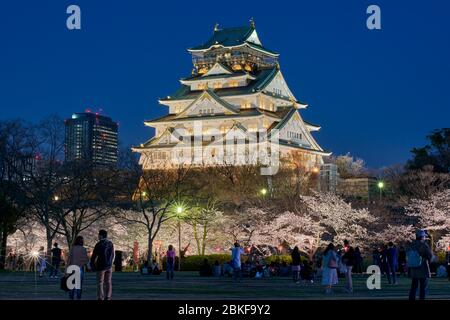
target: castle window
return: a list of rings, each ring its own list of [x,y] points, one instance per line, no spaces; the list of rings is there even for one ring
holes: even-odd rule
[[[206,83],[201,83],[198,85],[198,89],[201,90],[206,90],[208,88],[208,84]]]
[[[241,104],[241,108],[243,109],[247,109],[251,108],[251,103],[248,101],[243,101]]]
[[[238,87],[238,81],[230,81],[229,83],[229,87]]]

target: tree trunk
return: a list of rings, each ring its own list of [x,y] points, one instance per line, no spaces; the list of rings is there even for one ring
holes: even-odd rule
[[[179,250],[178,267],[178,271],[182,270],[181,269],[181,258],[182,254],[181,243],[181,221],[178,221],[178,242]]]
[[[192,226],[193,227],[194,237],[195,240],[197,245],[197,251],[199,255],[203,255],[201,253],[201,247],[199,237],[198,238],[197,224],[195,221]]]
[[[149,230],[148,241],[148,246],[147,261],[149,266],[150,266],[152,262],[153,252],[152,253],[153,247],[153,240],[150,232]]]
[[[206,222],[203,227],[203,234],[202,245],[202,249],[201,254],[202,256],[205,255],[206,240],[207,236],[207,229]]]
[[[0,237],[0,270],[4,270],[6,265],[7,246],[7,242],[8,234],[6,230],[1,230]]]
[[[51,234],[51,230],[50,229],[46,227],[46,233],[47,247],[47,251],[46,251],[48,255],[51,252],[52,248],[52,244],[53,238]]]

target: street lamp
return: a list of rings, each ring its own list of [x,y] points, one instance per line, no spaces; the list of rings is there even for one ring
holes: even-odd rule
[[[55,195],[54,197],[54,201],[59,201],[59,196]]]
[[[267,193],[267,189],[266,188],[262,188],[264,189],[260,189],[262,190],[260,191],[263,196],[265,196]]]
[[[181,269],[181,215],[183,212],[183,208],[180,204],[176,207],[176,211],[178,216],[178,244],[179,252],[178,267],[178,271],[182,270]]]
[[[381,201],[382,195],[382,191],[385,186],[384,182],[383,181],[379,181],[377,184],[377,186],[379,190],[380,197],[380,201]]]

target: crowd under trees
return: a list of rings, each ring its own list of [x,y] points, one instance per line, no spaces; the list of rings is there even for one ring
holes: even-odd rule
[[[107,227],[118,247],[131,252],[135,241],[145,250],[146,259],[151,260],[161,244],[182,244],[183,253],[203,255],[210,253],[227,252],[233,241],[238,240],[258,254],[264,255],[285,253],[297,245],[306,256],[311,258],[330,241],[339,242],[349,238],[355,246],[368,250],[386,241],[405,243],[411,239],[415,228],[426,228],[432,236],[433,249],[441,250],[450,244],[450,129],[437,130],[428,135],[429,145],[412,150],[412,159],[404,166],[385,168],[378,173],[385,182],[387,191],[382,201],[352,204],[350,200],[336,195],[317,191],[318,174],[305,169],[300,154],[284,159],[278,174],[272,177],[262,176],[258,166],[179,167],[165,170],[142,171],[135,154],[128,147],[120,150],[119,165],[111,167],[96,167],[87,162],[64,162],[64,123],[59,117],[52,116],[37,124],[31,124],[18,120],[0,122],[0,268],[4,268],[8,243],[15,243],[21,250],[30,251],[34,245],[45,245],[48,252],[56,239],[69,248],[77,236],[82,235],[89,241],[88,246],[94,246],[96,229]],[[358,177],[370,175],[363,161],[348,154],[330,159],[337,165],[341,177]]]

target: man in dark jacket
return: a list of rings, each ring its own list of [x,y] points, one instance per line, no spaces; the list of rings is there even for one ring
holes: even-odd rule
[[[107,239],[107,231],[103,230],[99,230],[99,241],[95,246],[91,258],[91,265],[93,269],[97,272],[97,291],[99,300],[110,300],[112,296],[112,266],[114,258],[114,247],[112,242]],[[104,295],[106,290],[106,296]]]
[[[420,284],[419,296],[420,300],[424,300],[426,293],[428,284],[428,280],[431,276],[429,264],[432,258],[432,253],[428,245],[425,243],[426,233],[424,230],[418,230],[416,233],[416,240],[412,244],[410,250],[416,250],[421,258],[421,264],[417,267],[411,267],[410,269],[412,281],[409,297],[410,300],[415,300],[416,298],[417,290]]]
[[[393,243],[394,242],[389,242],[388,244],[388,248],[386,252],[387,268],[386,272],[387,272],[388,283],[391,284],[391,283],[395,285],[397,284],[396,278],[396,274],[398,265],[398,251],[396,247]]]
[[[352,269],[355,263],[355,253],[353,247],[350,246],[348,240],[344,240],[344,253],[342,257],[342,261],[345,263],[346,267],[346,275],[345,273],[346,280],[345,291],[348,293],[352,293],[353,291],[352,274]]]
[[[61,261],[62,252],[60,248],[58,247],[58,243],[54,242],[54,247],[51,251],[51,263],[50,274],[50,278],[57,278],[60,265]]]

